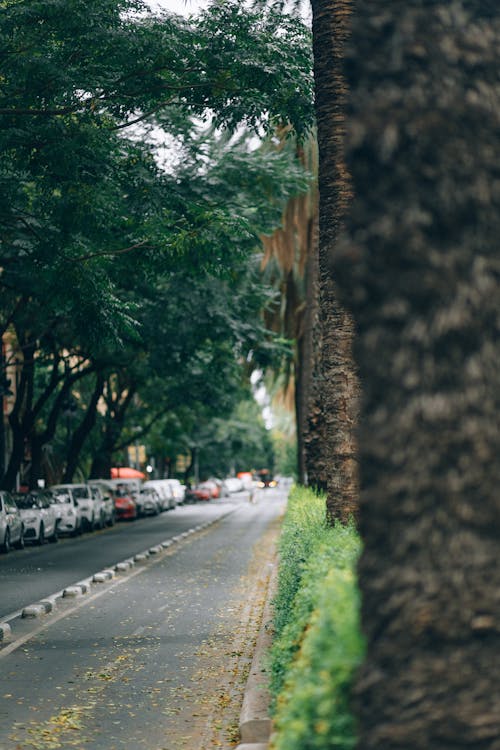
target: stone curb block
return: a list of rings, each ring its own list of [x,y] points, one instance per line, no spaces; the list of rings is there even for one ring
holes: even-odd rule
[[[145,552],[144,553],[140,553],[135,555],[134,557],[134,561],[137,562],[142,562],[148,559],[151,553]]]
[[[132,567],[129,561],[126,561],[116,564],[115,569],[118,572],[125,572],[129,570]]]
[[[81,587],[76,585],[74,586],[70,586],[64,589],[63,594],[63,598],[76,598],[82,596],[83,594]]]
[[[267,750],[268,744],[266,743],[244,743],[246,744],[241,744],[237,746],[235,750]]]
[[[92,579],[93,583],[104,583],[112,579],[111,571],[102,571],[95,574],[94,575]]]
[[[166,549],[171,546],[172,542],[169,540],[163,541],[161,545],[163,549]]]
[[[240,734],[242,742],[238,750],[246,750],[245,746],[255,746],[252,750],[257,750],[258,743],[264,743],[261,748],[266,748],[269,740],[272,728],[272,722],[269,716],[270,693],[267,686],[268,678],[265,669],[265,662],[268,651],[272,643],[272,632],[267,626],[272,619],[271,602],[275,592],[277,580],[277,564],[276,561],[269,579],[261,627],[258,636],[250,671],[245,690],[240,717]]]
[[[37,618],[47,613],[46,612],[45,607],[41,604],[33,604],[23,608],[21,618]]]
[[[150,548],[149,550],[149,554],[152,555],[156,555],[160,553],[163,549],[164,548],[160,545],[156,545],[156,546]]]
[[[77,586],[81,588],[82,594],[86,594],[90,592],[91,590],[91,584],[89,580],[85,580],[87,581],[81,581],[76,584]]]
[[[1,625],[0,623],[0,642],[6,642],[10,640],[11,638],[11,629],[10,625],[6,623],[2,623]]]

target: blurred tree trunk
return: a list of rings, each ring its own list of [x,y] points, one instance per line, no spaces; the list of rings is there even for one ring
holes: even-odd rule
[[[423,3],[419,0],[357,0],[347,69],[351,96],[347,162],[353,177],[355,197],[346,239],[339,247],[335,263],[336,277],[352,307],[359,332],[356,350],[363,388],[363,408],[360,423],[361,494],[360,525],[365,545],[359,572],[368,655],[356,688],[360,730],[359,747],[365,750],[497,750],[500,746],[500,428],[500,255],[500,173],[498,168],[500,37],[500,5],[486,0]]]
[[[312,0],[313,26],[314,66],[319,155],[319,308],[317,338],[317,358],[314,380],[314,391],[310,417],[309,457],[308,474],[310,483],[318,488],[327,490],[327,514],[331,522],[337,518],[344,522],[358,511],[358,480],[356,435],[359,387],[357,373],[352,354],[354,324],[350,313],[340,301],[331,267],[331,259],[351,198],[350,179],[344,164],[343,149],[347,88],[344,78],[343,65],[346,42],[349,34],[352,2],[348,0]]]
[[[75,473],[78,466],[78,462],[81,452],[86,440],[96,423],[97,419],[97,412],[98,404],[103,392],[105,380],[102,374],[97,374],[95,386],[88,404],[83,418],[72,434],[68,449],[65,471],[64,470],[63,482],[68,483],[72,482]]]

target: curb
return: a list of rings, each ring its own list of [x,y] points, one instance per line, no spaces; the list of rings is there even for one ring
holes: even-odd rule
[[[237,509],[232,509],[218,517],[199,525],[166,540],[130,558],[117,563],[111,567],[97,572],[87,578],[65,588],[37,602],[25,606],[19,611],[6,616],[0,623],[0,646],[14,639],[12,631],[12,624],[18,619],[35,619],[40,620],[47,614],[57,609],[62,601],[79,599],[104,583],[109,583],[118,578],[120,573],[127,573],[139,563],[147,563],[153,558],[158,558],[160,553],[181,542],[194,534],[204,530],[223,520]]]
[[[267,750],[272,728],[272,721],[269,715],[270,694],[268,688],[267,662],[269,649],[272,643],[272,600],[276,592],[278,568],[277,556],[275,556],[268,584],[265,604],[263,612],[262,621],[257,639],[249,675],[245,689],[239,724],[241,741],[235,750]]]

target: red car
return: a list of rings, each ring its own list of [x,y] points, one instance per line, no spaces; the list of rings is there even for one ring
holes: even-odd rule
[[[200,485],[189,490],[187,494],[188,498],[193,501],[209,501],[212,497],[211,488],[204,485]]]
[[[138,514],[136,504],[132,498],[128,495],[126,491],[118,487],[114,493],[114,506],[117,520],[133,520],[137,518]]]

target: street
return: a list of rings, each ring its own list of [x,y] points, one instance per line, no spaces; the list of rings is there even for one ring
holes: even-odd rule
[[[13,629],[13,640],[0,651],[0,750],[75,748],[97,750],[139,747],[149,750],[203,750],[234,747],[241,698],[273,560],[274,544],[286,498],[284,491],[264,490],[252,505],[244,495],[204,506],[186,506],[159,517],[121,526],[73,541],[17,553],[1,560],[2,612],[13,611],[118,561],[208,519],[222,518],[219,522],[185,539],[122,576],[47,615]],[[7,605],[2,594],[6,583]]]

